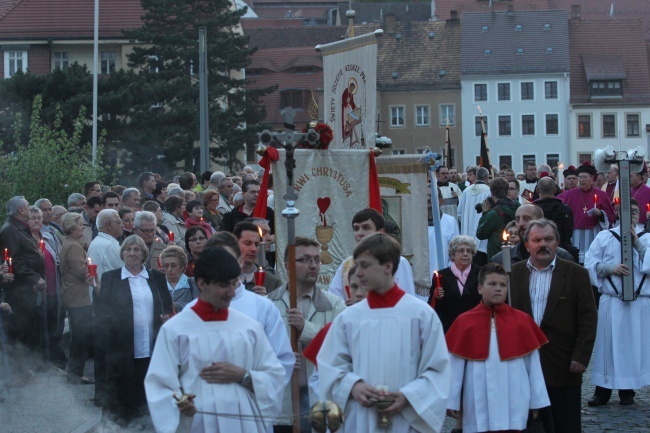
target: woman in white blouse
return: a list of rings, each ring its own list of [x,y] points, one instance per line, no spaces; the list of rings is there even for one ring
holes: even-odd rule
[[[158,271],[145,269],[144,264],[147,260],[148,250],[144,242],[140,237],[133,235],[126,238],[121,246],[120,255],[125,264],[122,268],[106,272],[102,276],[100,293],[95,299],[96,333],[95,348],[96,402],[104,406],[104,417],[123,426],[127,425],[135,419],[147,414],[146,398],[143,384],[157,334],[162,324],[172,312],[172,302],[164,275]]]

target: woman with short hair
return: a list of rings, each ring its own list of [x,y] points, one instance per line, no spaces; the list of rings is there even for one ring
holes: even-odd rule
[[[180,312],[188,303],[197,298],[199,294],[199,290],[193,277],[189,277],[184,273],[187,266],[188,260],[187,255],[182,248],[174,245],[166,248],[162,253],[160,257],[163,271],[165,274],[167,282],[167,287],[171,295],[175,312]]]

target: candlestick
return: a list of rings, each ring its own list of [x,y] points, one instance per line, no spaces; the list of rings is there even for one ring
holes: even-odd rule
[[[87,266],[88,272],[90,277],[97,277],[97,269],[98,265],[96,264],[92,264],[92,259],[90,258],[88,258],[88,262]]]
[[[173,231],[170,231],[169,236],[170,241],[173,242],[174,242],[174,238],[175,236]]]
[[[260,266],[257,271],[254,272],[254,274],[255,282],[256,286],[263,286],[265,279],[265,275],[266,273],[262,267]]]
[[[597,194],[594,194],[594,209],[596,209],[597,205],[598,198]]]
[[[258,245],[257,256],[257,263],[260,267],[265,268],[266,266],[266,244],[263,240],[263,233],[262,229],[258,225],[258,231],[260,238],[260,244]]]
[[[8,262],[9,266],[8,273],[13,274],[13,270],[12,259],[10,256],[8,259]]]

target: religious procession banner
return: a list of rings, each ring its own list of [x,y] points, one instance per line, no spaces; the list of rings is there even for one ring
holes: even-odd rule
[[[428,228],[428,212],[427,195],[429,190],[427,186],[427,166],[422,155],[397,155],[395,156],[381,156],[377,158],[377,170],[380,189],[383,213],[386,222],[396,224],[400,230],[400,238],[402,245],[402,254],[411,264],[417,292],[428,295],[431,284],[429,269]]]
[[[324,113],[325,121],[332,129],[335,136],[329,148],[352,149],[370,148],[374,146],[375,135],[377,48],[377,37],[375,33],[363,35],[315,47],[323,53],[324,83]]]
[[[318,279],[318,287],[327,291],[331,280],[340,264],[352,254],[355,244],[352,228],[352,219],[355,213],[369,206],[369,181],[370,163],[368,150],[317,150],[297,149],[294,153],[296,167],[293,172],[294,190],[298,197],[294,206],[301,212],[295,220],[295,235],[317,239],[322,246],[321,257],[323,261]],[[287,191],[287,174],[285,168],[286,151],[279,149],[280,159],[273,163],[277,257],[276,264],[276,272],[283,281],[289,281],[284,264],[284,252],[288,244],[287,220],[281,215],[286,206],[284,195]]]

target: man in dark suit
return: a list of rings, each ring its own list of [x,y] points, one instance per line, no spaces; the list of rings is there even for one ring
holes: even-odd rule
[[[541,219],[531,221],[524,235],[524,244],[530,255],[529,259],[512,266],[512,306],[531,315],[550,341],[540,349],[541,363],[551,404],[550,413],[555,431],[563,433],[581,433],[581,391],[582,375],[589,363],[596,335],[597,313],[587,269],[555,256],[560,241],[557,226],[551,221]]]

